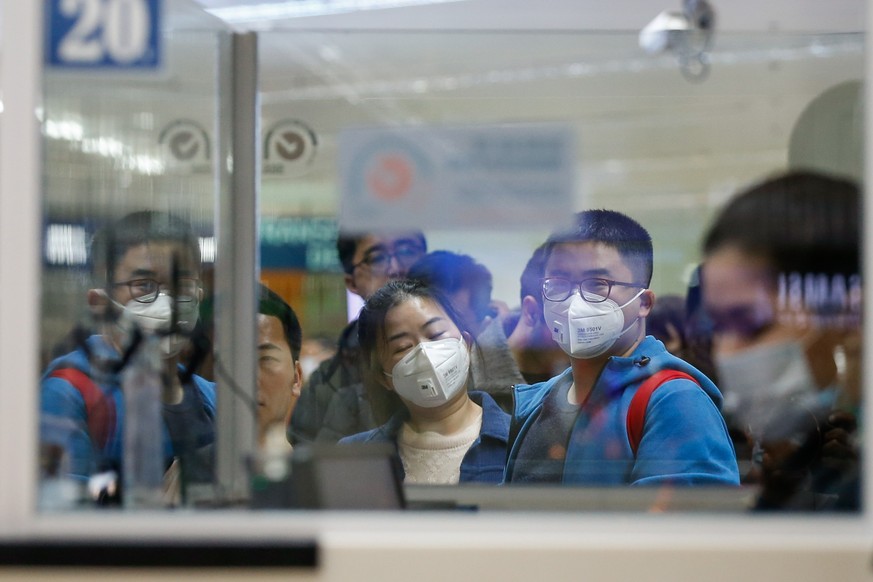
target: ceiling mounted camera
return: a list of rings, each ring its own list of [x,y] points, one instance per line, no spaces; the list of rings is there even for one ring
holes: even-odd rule
[[[715,22],[715,13],[711,5],[705,0],[684,0],[682,11],[663,11],[641,30],[639,37],[640,47],[649,54],[658,54],[668,51],[676,53],[682,74],[690,80],[699,81],[707,76],[709,69],[709,61],[708,54],[713,41]]]

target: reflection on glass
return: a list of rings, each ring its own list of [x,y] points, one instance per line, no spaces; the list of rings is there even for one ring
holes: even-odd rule
[[[702,83],[689,83],[679,74],[674,58],[643,55],[634,34],[392,34],[390,40],[376,35],[272,32],[261,35],[263,119],[270,133],[263,187],[264,222],[337,218],[341,235],[287,245],[284,256],[277,250],[271,225],[263,278],[301,312],[304,336],[337,337],[338,352],[309,374],[287,432],[295,444],[386,438],[396,443],[409,479],[409,437],[419,425],[413,410],[430,410],[395,388],[395,362],[382,362],[390,344],[387,334],[361,353],[357,310],[344,310],[345,299],[380,297],[403,272],[445,292],[472,342],[468,389],[501,386],[489,394],[513,416],[507,474],[510,486],[479,496],[460,486],[451,493],[408,485],[410,504],[455,504],[487,507],[700,508],[739,510],[768,506],[762,463],[774,457],[735,414],[731,384],[752,387],[751,363],[722,378],[721,336],[702,300],[699,263],[708,256],[700,240],[723,206],[748,184],[793,165],[846,175],[846,159],[858,153],[857,123],[834,129],[861,107],[856,90],[853,102],[834,105],[831,96],[812,113],[808,105],[829,88],[861,75],[862,36],[720,35],[709,56],[710,74]],[[605,264],[602,257],[568,255],[571,243],[540,246],[581,209],[612,209],[637,221],[652,237],[654,252],[647,273],[612,273],[616,267],[637,269],[638,259]],[[835,396],[843,378],[851,395],[858,344],[849,340],[809,346],[801,353],[840,371],[810,392],[842,411],[857,406],[857,396]],[[409,267],[385,252],[386,266],[374,282],[364,260],[373,235],[394,229],[423,230],[430,253]],[[835,504],[833,492],[806,485],[827,475],[807,467],[789,471],[801,499],[783,500],[776,506],[822,509],[853,506],[850,496]],[[537,177],[534,170],[561,150],[571,159],[568,206],[547,222],[532,204],[549,209],[561,165]],[[832,443],[848,461],[837,471],[850,493],[855,480],[855,424],[834,419]],[[648,396],[634,397],[654,370],[678,367],[691,378],[660,380]],[[416,399],[445,395],[444,387],[416,367]],[[559,494],[513,486],[522,480],[583,485]],[[441,356],[422,337],[414,361],[440,370]],[[566,293],[543,298],[544,277],[569,281]],[[854,139],[807,143],[803,138],[831,128]],[[604,498],[600,485],[658,484]],[[543,127],[568,131],[572,138],[543,147]],[[851,269],[843,275],[845,297],[857,296],[859,281]],[[598,301],[575,301],[581,280],[606,281],[585,292]],[[464,256],[488,273],[485,284],[463,269]],[[804,70],[826,75],[815,86],[798,84]],[[307,269],[307,258],[334,256],[332,266]],[[609,367],[626,361],[631,368],[623,381]],[[773,282],[789,297],[789,274]],[[797,350],[784,357],[785,368],[796,369]],[[287,154],[283,159],[276,136],[284,130]],[[526,440],[527,431],[538,422],[540,439]],[[626,254],[624,245],[597,244],[601,247]],[[782,394],[786,399],[807,391],[799,386]],[[528,138],[509,140],[507,126]],[[523,204],[512,196],[527,191]]]
[[[248,403],[258,421],[260,452],[250,463],[254,506],[294,507],[293,474],[318,452],[307,445],[381,439],[397,446],[409,506],[535,508],[857,509],[860,314],[857,190],[830,177],[784,178],[790,168],[811,168],[848,178],[857,177],[842,161],[861,147],[823,134],[863,108],[856,86],[810,109],[815,98],[862,76],[864,39],[859,35],[718,35],[705,82],[688,84],[670,57],[643,55],[635,33],[351,33],[271,31],[260,35],[262,127],[261,276],[258,400]],[[209,441],[234,427],[209,427],[211,380],[223,378],[208,345],[213,313],[215,92],[213,36],[172,35],[168,73],[160,79],[71,78],[48,72],[44,112],[46,222],[42,336],[43,365],[72,352],[88,373],[98,363],[112,380],[117,419],[128,414],[121,385],[153,386],[157,370],[181,383],[157,384],[166,401],[161,413],[169,449],[160,448],[161,488],[173,503],[195,503],[210,467]],[[63,395],[42,398],[47,413],[73,403],[76,414],[44,414],[41,502],[48,509],[117,501],[124,429],[99,424],[73,378],[45,378],[42,388],[64,386]],[[114,243],[106,265],[95,271],[93,234],[142,209],[185,222],[183,241],[150,233],[142,266]],[[652,238],[651,258],[635,255],[640,236],[580,239],[576,212],[603,208],[630,218]],[[791,198],[730,221],[741,194],[776,173],[775,189]],[[180,445],[168,417],[195,412]],[[797,263],[768,244],[792,243]],[[667,379],[654,373],[664,368],[688,374]],[[505,480],[504,488],[465,484]],[[425,291],[401,291],[404,285],[425,285]],[[370,301],[360,320],[355,305]]]
[[[211,326],[210,265],[214,260],[215,169],[210,128],[215,125],[215,71],[201,65],[216,60],[217,42],[214,33],[190,31],[166,38],[168,66],[158,73],[128,76],[46,70],[42,116],[45,158],[45,248],[43,275],[42,364],[40,432],[40,508],[63,509],[122,504],[130,508],[171,506],[193,501],[200,487],[211,487],[216,404],[215,385],[203,375],[201,364],[211,350],[206,332]]]

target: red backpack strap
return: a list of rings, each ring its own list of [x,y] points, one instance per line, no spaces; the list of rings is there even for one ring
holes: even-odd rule
[[[687,379],[697,384],[696,380],[687,373],[676,370],[662,370],[655,373],[642,383],[633,397],[628,409],[626,421],[628,440],[635,457],[642,437],[647,407],[652,394],[658,388],[666,382],[677,379]]]
[[[49,377],[59,378],[68,382],[79,391],[85,403],[89,435],[93,443],[101,450],[106,446],[114,430],[116,418],[114,403],[91,379],[86,373],[74,368],[61,368],[51,372]]]

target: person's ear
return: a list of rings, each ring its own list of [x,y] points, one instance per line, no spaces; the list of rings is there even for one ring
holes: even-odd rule
[[[473,348],[472,347],[474,342],[473,337],[470,333],[466,331],[462,331],[461,333],[462,337],[468,348],[469,349]]]
[[[105,319],[111,306],[111,302],[105,290],[95,288],[93,289],[89,289],[86,294],[86,299],[89,311],[94,319],[99,320]]]
[[[543,315],[539,305],[535,297],[528,295],[522,299],[521,308],[521,317],[525,324],[531,327],[535,327],[539,322],[543,320]]]
[[[376,382],[390,392],[394,392],[393,379],[390,375],[380,368],[376,374]]]
[[[655,303],[655,295],[653,291],[647,289],[643,291],[640,297],[640,301],[639,316],[643,318],[647,317],[650,313]]]
[[[302,374],[302,368],[299,360],[295,360],[294,365],[295,377],[292,383],[291,388],[291,392],[293,397],[298,398],[301,396],[302,382],[303,375]]]
[[[344,281],[346,286],[348,290],[357,295],[362,296],[360,291],[355,282],[353,273],[346,273],[344,276]]]

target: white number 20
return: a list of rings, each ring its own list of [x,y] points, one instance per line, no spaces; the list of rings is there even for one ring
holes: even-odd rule
[[[149,9],[145,0],[60,0],[60,12],[66,17],[76,19],[73,26],[60,42],[57,55],[64,61],[82,63],[95,63],[101,61],[107,56],[112,60],[121,63],[129,63],[143,58],[148,49],[150,16]]]

